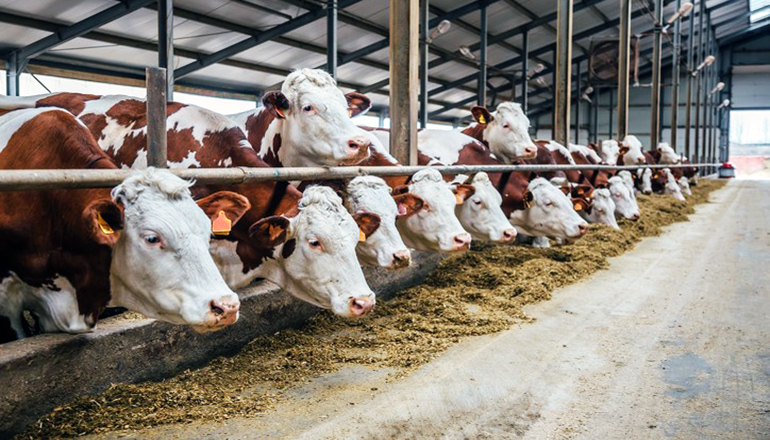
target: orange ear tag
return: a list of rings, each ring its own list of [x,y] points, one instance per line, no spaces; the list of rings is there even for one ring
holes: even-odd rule
[[[360,229],[359,230],[359,242],[363,242],[362,243],[366,241],[366,236],[364,232]]]
[[[276,107],[274,107],[274,108],[276,112],[279,116],[280,118],[285,119],[285,115],[283,111]]]
[[[575,211],[582,211],[583,209],[583,207],[581,203],[576,203],[574,206]]]
[[[455,194],[456,199],[456,203],[457,205],[461,205],[464,203],[464,199],[461,195],[457,194]]]
[[[103,234],[107,235],[111,235],[115,233],[115,232],[112,228],[103,218],[101,214],[102,213],[97,213],[97,222],[99,227]]]
[[[212,233],[216,235],[228,235],[232,228],[232,221],[225,215],[224,211],[219,211],[218,215],[212,222]]]

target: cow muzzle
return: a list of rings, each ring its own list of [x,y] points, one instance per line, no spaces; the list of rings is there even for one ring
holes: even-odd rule
[[[454,236],[453,239],[454,251],[465,251],[469,249],[472,241],[472,237],[467,233],[462,233]]]
[[[499,242],[504,243],[509,243],[516,239],[517,233],[517,232],[515,228],[509,228],[511,229],[504,230],[502,234],[501,238]]]
[[[356,165],[369,157],[371,141],[363,136],[354,136],[347,141],[346,148],[346,158],[339,164],[343,166],[350,165]]]
[[[205,322],[207,326],[217,327],[234,324],[238,318],[240,303],[238,299],[231,296],[226,296],[218,300],[211,300],[209,303],[209,311],[207,312]]]
[[[406,249],[395,252],[393,254],[390,266],[390,269],[399,269],[404,268],[409,266],[411,262],[411,254],[409,250]]]
[[[376,304],[376,299],[372,296],[366,296],[368,297],[354,298],[350,298],[349,303],[349,310],[350,316],[355,317],[361,317],[371,312]]]

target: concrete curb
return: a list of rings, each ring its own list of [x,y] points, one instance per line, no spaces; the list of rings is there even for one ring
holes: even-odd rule
[[[270,283],[259,282],[241,291],[241,315],[237,323],[221,331],[209,333],[197,333],[188,327],[172,325],[149,319],[127,319],[117,316],[100,321],[96,331],[84,335],[47,334],[0,345],[0,438],[8,438],[24,430],[26,426],[58,406],[79,396],[102,392],[113,383],[127,383],[161,379],[186,369],[202,366],[215,357],[232,355],[259,334],[269,334],[285,328],[298,326],[320,310],[315,307],[295,299]],[[421,282],[443,257],[436,254],[414,252],[411,268],[393,272],[365,268],[366,277],[379,300],[392,298],[398,291]]]

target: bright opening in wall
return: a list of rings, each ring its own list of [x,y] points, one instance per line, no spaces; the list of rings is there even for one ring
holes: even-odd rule
[[[749,20],[752,24],[770,17],[770,0],[749,0],[749,7],[751,14]]]

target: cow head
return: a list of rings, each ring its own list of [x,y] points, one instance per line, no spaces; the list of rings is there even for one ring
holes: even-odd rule
[[[608,188],[615,206],[615,212],[625,218],[635,221],[639,219],[640,215],[640,211],[635,198],[629,190],[623,178],[619,176],[610,177]]]
[[[626,165],[637,165],[646,163],[646,159],[643,152],[643,146],[636,136],[632,135],[627,135],[624,139],[620,148],[620,154],[623,158],[623,163]]]
[[[665,168],[660,170],[665,177],[664,194],[669,195],[680,201],[685,201],[685,198],[679,185],[679,184],[669,168]]]
[[[272,258],[262,263],[271,267],[280,286],[298,298],[323,308],[330,309],[336,314],[343,317],[356,317],[364,315],[371,311],[375,304],[375,295],[368,286],[356,256],[356,248],[362,234],[368,239],[376,232],[380,224],[379,215],[368,213],[358,218],[358,223],[345,209],[339,196],[330,188],[323,186],[310,186],[304,192],[299,204],[299,213],[294,217],[274,216],[265,218],[252,225],[249,231],[253,239],[265,247],[275,248]],[[359,224],[365,225],[359,230]]]
[[[620,153],[620,146],[616,140],[603,140],[599,149],[599,154],[603,163],[610,165],[617,165],[618,160]]]
[[[455,212],[464,229],[469,232],[474,240],[507,243],[515,240],[516,232],[501,209],[502,197],[492,184],[486,172],[479,172],[470,178],[460,175],[454,185],[460,185],[461,180],[473,186],[476,192],[464,203],[456,205]]]
[[[690,196],[692,195],[692,191],[689,184],[687,177],[683,176],[676,182],[678,183],[682,193],[685,195]]]
[[[578,212],[584,219],[591,223],[596,223],[608,225],[616,229],[620,229],[615,217],[615,204],[612,199],[609,188],[597,188],[593,190],[591,206],[587,209],[583,209]]]
[[[424,169],[414,174],[407,191],[423,199],[423,208],[414,214],[397,219],[397,227],[407,245],[416,250],[448,252],[469,250],[472,238],[463,228],[455,214],[455,206],[466,201],[474,192],[473,188],[468,186],[452,186],[443,180],[441,175],[438,171],[431,169]]]
[[[660,155],[660,159],[658,162],[661,164],[677,164],[681,162],[681,158],[673,149],[669,144],[665,142],[660,142],[657,148]]]
[[[652,182],[653,170],[649,168],[645,168],[638,172],[639,176],[639,184],[641,188],[641,192],[646,195],[652,194]]]
[[[411,256],[410,252],[404,243],[396,227],[396,219],[399,215],[406,216],[420,210],[422,206],[422,199],[410,193],[398,195],[398,202],[391,195],[392,190],[381,178],[373,176],[361,176],[355,178],[348,184],[345,204],[349,211],[353,214],[367,212],[377,214],[380,219],[380,226],[374,233],[366,237],[365,241],[359,242],[356,249],[360,261],[365,264],[392,269],[408,267],[411,261]]]
[[[369,156],[370,141],[363,130],[359,128],[351,121],[351,117],[365,112],[371,105],[370,100],[360,93],[351,93],[344,95],[330,75],[322,70],[314,69],[300,69],[291,73],[283,83],[281,92],[269,92],[263,98],[264,107],[273,111],[275,117],[283,121],[280,132],[282,146],[277,152],[283,166],[330,166],[359,163]]]
[[[225,283],[208,250],[213,224],[191,197],[189,190],[191,184],[166,171],[151,168],[128,178],[112,190],[113,201],[104,200],[95,202],[86,209],[86,216],[92,222],[94,234],[104,243],[112,246],[111,279],[112,304],[137,311],[149,317],[178,324],[190,324],[211,329],[234,323],[238,317],[239,301],[237,296]],[[226,215],[230,215],[235,222],[248,206],[248,202],[238,195],[230,192],[229,197],[222,197],[214,204]]]
[[[518,103],[505,102],[499,104],[493,115],[485,107],[477,106],[472,108],[472,114],[477,123],[483,128],[483,140],[487,142],[492,153],[504,162],[511,163],[517,160],[536,158],[537,148],[531,139],[528,132],[531,123]]]
[[[587,222],[580,217],[574,209],[573,203],[562,191],[543,178],[535,178],[529,183],[527,192],[524,197],[524,209],[517,210],[511,213],[510,218],[512,224],[523,234],[536,237],[543,236],[554,238],[560,238],[567,241],[578,239],[588,231]]]

